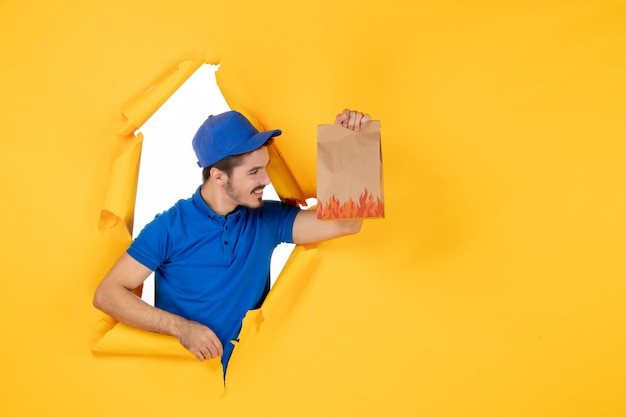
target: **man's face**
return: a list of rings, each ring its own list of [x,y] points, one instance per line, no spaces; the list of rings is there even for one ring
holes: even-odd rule
[[[225,186],[225,190],[229,198],[239,205],[254,209],[262,207],[264,202],[262,200],[264,187],[270,183],[266,168],[269,163],[269,153],[267,147],[264,146],[256,150],[245,156],[241,165],[234,167],[231,174],[228,178]]]

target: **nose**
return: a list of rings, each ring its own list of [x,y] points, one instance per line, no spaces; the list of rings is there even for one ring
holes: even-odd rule
[[[261,175],[260,181],[262,185],[266,186],[270,184],[270,179],[268,175],[266,170],[263,170],[262,173],[262,177]]]

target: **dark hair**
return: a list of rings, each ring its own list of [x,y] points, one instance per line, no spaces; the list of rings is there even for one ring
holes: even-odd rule
[[[227,156],[221,160],[210,166],[203,168],[202,173],[203,182],[207,182],[210,177],[210,171],[213,167],[225,173],[229,176],[232,174],[232,170],[237,166],[241,165],[243,158],[250,153],[255,151],[254,150],[247,153],[236,155]],[[273,143],[274,139],[275,138],[271,137],[260,147],[267,146]]]

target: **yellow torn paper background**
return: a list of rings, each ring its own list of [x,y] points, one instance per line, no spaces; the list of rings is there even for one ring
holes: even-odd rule
[[[167,416],[185,414],[247,416],[391,415],[422,416],[626,416],[626,279],[626,124],[626,5],[622,0],[509,2],[445,0],[370,2],[205,1],[57,2],[4,0],[0,6],[0,51],[2,62],[2,266],[3,388],[0,392],[0,416]],[[248,315],[224,382],[218,361],[196,362],[170,338],[118,326],[90,305],[95,286],[129,243],[141,140],[133,133],[201,63],[220,64],[217,81],[230,106],[255,119],[256,124],[284,130],[274,150],[282,162],[272,176],[281,197],[299,200],[315,196],[315,129],[346,107],[367,111],[385,125],[385,220],[366,222],[360,234],[296,250],[264,306]]]

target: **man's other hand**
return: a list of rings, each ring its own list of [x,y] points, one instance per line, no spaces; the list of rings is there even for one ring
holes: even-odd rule
[[[178,337],[181,344],[191,352],[200,360],[211,359],[223,355],[223,346],[216,334],[208,327],[200,323],[192,321],[188,321],[180,330]]]

